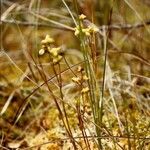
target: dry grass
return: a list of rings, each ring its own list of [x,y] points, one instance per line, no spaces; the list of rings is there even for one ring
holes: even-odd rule
[[[52,150],[62,150],[77,149],[96,150],[100,149],[115,150],[146,150],[150,149],[150,68],[150,51],[149,53],[150,43],[150,19],[149,2],[145,0],[143,1],[134,0],[131,2],[126,0],[118,1],[96,1],[89,0],[83,1],[63,1],[53,0],[49,1],[33,0],[15,1],[1,0],[1,20],[0,24],[1,30],[0,45],[1,47],[0,56],[0,125],[1,149],[14,149],[25,150],[29,149]],[[80,13],[86,15],[85,20],[83,15],[79,17]]]

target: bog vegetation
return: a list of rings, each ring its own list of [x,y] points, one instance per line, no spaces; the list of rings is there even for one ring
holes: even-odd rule
[[[150,44],[150,2],[146,0],[141,1],[137,0],[78,0],[13,0],[1,0],[0,45],[0,145],[0,149],[8,150],[12,149],[25,150],[86,150],[150,150]]]

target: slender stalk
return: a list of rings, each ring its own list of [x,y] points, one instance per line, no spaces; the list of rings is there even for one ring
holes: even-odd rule
[[[56,70],[55,71],[55,66],[53,63],[52,66],[54,73],[56,76],[59,86],[60,94],[62,101],[62,107],[63,111],[62,114],[62,118],[61,118],[68,134],[70,138],[72,143],[75,150],[77,149],[75,142],[75,139],[74,141],[73,137],[69,123],[68,116],[67,118],[67,113],[65,107],[65,105],[63,101],[62,85],[61,72],[60,68],[60,64],[58,64],[59,70],[58,76]]]

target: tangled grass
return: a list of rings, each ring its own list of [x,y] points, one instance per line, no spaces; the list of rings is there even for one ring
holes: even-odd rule
[[[1,37],[0,68],[0,125],[1,149],[14,149],[25,150],[29,149],[42,150],[62,150],[77,149],[96,150],[100,149],[113,150],[146,150],[150,149],[150,84],[149,40],[150,32],[149,27],[150,23],[149,18],[150,13],[149,8],[149,2],[145,0],[141,2],[137,0],[130,2],[126,0],[120,1],[105,0],[99,1],[95,0],[79,1],[60,1],[56,0],[48,1],[35,0],[27,1],[17,1],[1,0]]]

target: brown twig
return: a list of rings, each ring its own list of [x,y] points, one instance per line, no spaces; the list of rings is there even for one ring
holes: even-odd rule
[[[135,28],[139,28],[144,27],[148,25],[150,25],[150,20],[144,22],[142,23],[138,23],[140,22],[133,24],[118,24],[106,25],[98,26],[100,27],[96,26],[100,29],[98,30],[105,30],[103,29],[110,30],[127,30]],[[85,26],[88,26],[92,24],[94,25],[96,24],[94,24],[88,20],[86,18],[83,23],[84,23]]]
[[[24,26],[33,26],[46,27],[50,27],[58,29],[73,31],[74,31],[74,30],[60,26],[57,26],[53,24],[47,23],[37,23],[39,24],[31,22],[23,21],[15,20],[17,21],[5,19],[3,20],[1,20],[0,25],[4,24],[2,23],[7,24],[16,24]],[[127,24],[120,24],[104,25],[99,27],[100,30],[104,29],[119,30],[129,30],[135,28],[141,28],[146,26],[144,25],[149,26],[150,24],[150,20],[148,21],[147,21],[143,23]],[[86,20],[83,22],[87,25],[90,25],[91,23],[90,21]]]
[[[16,21],[12,20],[4,19],[6,20],[1,20],[0,25],[5,24],[11,24],[16,25],[17,24],[23,26],[32,26],[45,27],[49,27],[63,30],[67,30],[71,31],[73,30],[70,30],[67,28],[61,26],[57,26],[52,24],[44,23],[37,23],[39,24],[32,22],[23,21],[15,20]]]

